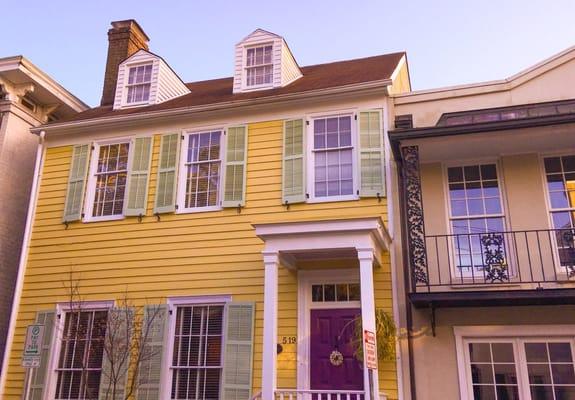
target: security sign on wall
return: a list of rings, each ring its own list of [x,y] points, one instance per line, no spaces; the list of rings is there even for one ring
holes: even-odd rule
[[[373,370],[377,369],[377,357],[376,340],[375,333],[364,329],[364,350],[366,365],[368,369],[373,369]]]

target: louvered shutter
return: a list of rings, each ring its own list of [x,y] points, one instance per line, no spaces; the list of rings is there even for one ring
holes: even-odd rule
[[[148,190],[149,172],[151,162],[152,146],[152,137],[140,137],[133,140],[133,150],[128,181],[127,200],[125,204],[124,215],[129,216],[137,216],[146,214],[146,207]]]
[[[381,124],[381,112],[378,109],[359,112],[359,147],[360,187],[359,193],[361,197],[368,197],[385,196],[385,159],[383,134]]]
[[[222,398],[228,400],[249,400],[251,395],[252,382],[254,327],[255,307],[255,303],[245,303],[233,302],[226,305],[227,322],[225,327],[226,337],[222,386],[223,394]]]
[[[177,168],[180,142],[181,140],[180,134],[168,134],[161,137],[160,152],[157,177],[154,213],[169,213],[176,211],[176,200]]]
[[[147,305],[144,310],[144,328],[148,327],[148,332],[147,339],[143,347],[142,360],[139,367],[136,400],[160,400],[160,388],[165,335],[167,334],[167,326],[169,313],[167,305]]]
[[[134,310],[131,308],[112,308],[108,312],[104,345],[104,350],[98,400],[125,400],[128,372],[130,365],[130,352],[133,329]]]
[[[282,189],[282,204],[289,204],[305,202],[306,198],[305,177],[305,145],[304,122],[301,118],[296,120],[289,120],[284,122],[283,149],[283,166]]]
[[[63,221],[68,222],[80,220],[82,217],[82,210],[88,170],[89,156],[91,145],[86,144],[84,145],[78,145],[74,146],[73,151],[67,187],[65,206],[63,217]]]
[[[224,188],[222,207],[236,207],[245,205],[246,166],[247,150],[247,126],[228,127],[226,135],[226,148]]]
[[[33,368],[28,370],[27,374],[33,373],[32,374],[29,400],[43,400],[44,389],[47,385],[47,373],[49,368],[48,363],[49,363],[52,346],[52,336],[54,329],[55,311],[41,311],[36,314],[36,323],[44,325],[44,333],[42,347],[42,352],[40,360],[40,366],[37,368]]]

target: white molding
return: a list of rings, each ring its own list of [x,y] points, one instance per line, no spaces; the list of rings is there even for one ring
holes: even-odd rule
[[[81,311],[104,310],[108,310],[114,306],[114,300],[103,300],[99,301],[83,301],[71,302],[61,302],[56,304],[56,313],[54,317],[54,328],[52,333],[50,357],[47,364],[46,379],[45,385],[46,389],[43,395],[44,400],[54,399],[56,394],[57,374],[57,366],[60,355],[62,340],[62,336],[64,332],[65,320],[65,313],[72,311]]]
[[[360,301],[313,303],[311,300],[311,287],[313,284],[334,283],[359,283],[359,273],[357,269],[331,269],[329,270],[302,270],[298,271],[298,310],[297,333],[297,390],[304,390],[310,389],[310,373],[309,369],[310,351],[310,313],[311,309],[329,309],[352,308],[361,308]]]
[[[529,385],[525,383],[521,384],[521,380],[526,376],[524,369],[525,361],[521,358],[522,352],[517,350],[516,340],[535,338],[539,338],[551,341],[561,338],[567,338],[571,343],[572,351],[575,351],[574,341],[575,333],[575,325],[568,325],[490,325],[468,326],[454,326],[453,329],[455,339],[460,398],[465,399],[469,397],[469,393],[472,393],[470,372],[468,368],[469,362],[466,346],[467,341],[474,339],[480,340],[493,339],[490,341],[506,340],[514,340],[514,350],[517,357],[516,361],[516,365],[519,372],[518,375],[519,390],[524,390],[523,395],[527,400],[529,395],[527,391]]]
[[[31,239],[32,225],[35,218],[37,201],[46,151],[45,144],[45,135],[43,131],[39,135],[32,185],[28,205],[28,209],[22,243],[14,292],[4,353],[0,372],[0,399],[4,397],[5,386],[8,373],[10,359],[19,309],[23,288],[28,256],[28,250]]]
[[[279,289],[278,285],[279,279],[279,253],[276,251],[262,251],[265,271],[264,280],[264,317],[263,342],[262,365],[262,398],[267,399],[274,399],[277,386],[277,342],[278,320],[278,295]]]
[[[171,364],[173,357],[173,339],[175,332],[176,315],[174,311],[178,306],[193,305],[224,305],[232,301],[232,295],[200,295],[198,296],[175,296],[167,298],[166,303],[168,306],[168,313],[167,315],[168,321],[166,333],[164,337],[162,364],[160,379],[160,389],[159,391],[161,400],[170,398],[170,394],[172,378],[172,373]],[[225,347],[222,347],[221,362],[223,367],[224,351]],[[225,329],[222,333],[223,340],[222,344],[225,344],[226,334]],[[223,323],[224,328],[227,317],[224,308]]]
[[[90,158],[89,171],[86,184],[86,192],[84,196],[84,202],[83,209],[84,215],[81,222],[87,223],[105,221],[121,220],[125,218],[124,213],[124,207],[122,207],[122,211],[120,214],[92,217],[95,195],[96,175],[98,164],[98,157],[100,146],[125,143],[129,143],[127,166],[126,184],[123,203],[125,203],[128,195],[128,179],[130,174],[134,148],[134,137],[123,137],[97,141],[92,143],[93,148],[91,151]]]

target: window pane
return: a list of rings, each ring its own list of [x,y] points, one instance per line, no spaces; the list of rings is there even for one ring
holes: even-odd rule
[[[546,343],[526,343],[525,348],[526,358],[528,362],[548,362],[548,356]]]
[[[491,362],[491,352],[489,343],[470,343],[469,346],[470,358],[472,362],[487,362],[487,363]]]
[[[549,343],[548,347],[549,347],[550,362],[567,362],[571,363],[572,361],[571,347],[569,343]]]
[[[547,384],[552,384],[550,370],[548,364],[536,363],[528,363],[527,367],[528,369],[529,380],[530,384],[534,385]]]
[[[488,383],[493,383],[493,368],[492,364],[471,364],[471,368],[472,382],[475,383],[487,384]]]
[[[488,386],[481,386],[475,385],[473,386],[474,396],[474,400],[496,400],[494,387],[490,385]]]
[[[463,169],[460,167],[451,167],[453,168],[448,168],[448,176],[449,182],[463,182]]]
[[[511,363],[515,362],[514,356],[513,347],[512,343],[492,343],[493,359],[494,362],[507,363]]]

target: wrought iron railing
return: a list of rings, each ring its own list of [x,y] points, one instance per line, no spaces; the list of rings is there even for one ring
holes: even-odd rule
[[[575,282],[575,229],[548,229],[544,230],[532,230],[424,236],[424,252],[417,257],[410,257],[411,287],[413,292],[449,290],[454,287],[462,288],[468,286],[472,289],[478,287],[499,289],[504,285],[510,285],[531,284],[531,288],[542,288],[566,282]]]

